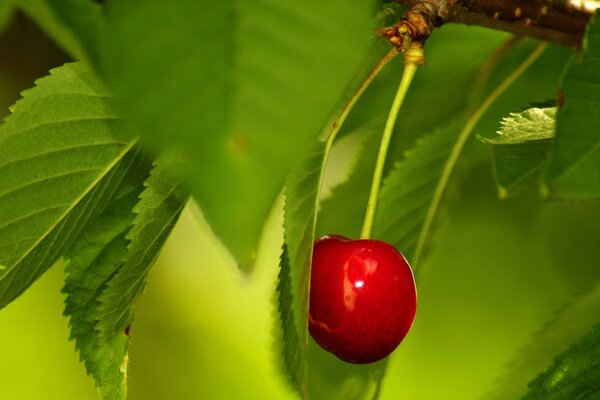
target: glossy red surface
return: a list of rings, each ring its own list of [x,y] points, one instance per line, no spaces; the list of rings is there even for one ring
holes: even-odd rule
[[[377,361],[389,355],[405,337],[413,322],[416,310],[416,290],[412,271],[403,256],[392,246],[385,242],[374,240],[351,240],[338,236],[323,236],[315,242],[311,274],[309,325],[310,334],[319,345],[345,361],[353,363],[368,363]]]

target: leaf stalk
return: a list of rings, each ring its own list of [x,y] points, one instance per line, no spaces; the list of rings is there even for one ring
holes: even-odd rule
[[[326,149],[325,154],[327,154],[348,116],[362,95],[381,71],[398,53],[397,49],[393,48],[380,60],[377,63],[346,104],[338,116],[334,121],[331,129],[326,139]]]
[[[470,116],[460,133],[457,140],[445,165],[435,191],[419,235],[413,259],[411,264],[415,269],[420,263],[430,230],[439,205],[459,157],[469,137],[477,124],[490,107],[506,89],[530,67],[539,57],[543,52],[547,46],[547,42],[541,42],[526,59],[489,94]]]

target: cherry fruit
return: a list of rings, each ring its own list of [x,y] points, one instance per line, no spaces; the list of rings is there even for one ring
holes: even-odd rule
[[[416,310],[416,290],[412,271],[401,253],[388,243],[376,240],[352,240],[339,236],[330,235],[315,240],[312,262],[309,313],[309,331],[314,340],[322,347],[343,360],[352,363],[368,363],[377,361],[387,356],[397,347],[407,334],[413,322]]]

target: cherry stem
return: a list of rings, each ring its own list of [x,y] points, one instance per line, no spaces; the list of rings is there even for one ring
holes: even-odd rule
[[[374,171],[366,212],[360,237],[362,239],[369,239],[371,236],[381,183],[385,162],[395,123],[406,94],[415,74],[418,65],[423,63],[424,56],[422,47],[418,43],[414,43],[406,52],[405,57],[405,65],[401,80],[390,110],[383,133]]]
[[[375,78],[381,71],[398,53],[397,49],[394,48],[387,53],[381,60],[379,60],[372,70],[349,100],[333,123],[330,131],[326,139],[326,147],[325,154],[327,154],[333,143],[343,124],[359,99]],[[324,173],[325,168],[323,168]]]

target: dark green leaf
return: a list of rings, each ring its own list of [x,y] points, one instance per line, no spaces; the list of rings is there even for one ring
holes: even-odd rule
[[[144,175],[138,173],[127,180],[132,182],[123,186],[111,204],[83,234],[65,256],[68,261],[66,272],[67,276],[63,292],[67,294],[65,312],[70,317],[71,339],[75,340],[76,347],[88,373],[93,377],[96,385],[105,400],[124,400],[126,396],[126,383],[128,336],[123,332],[103,341],[95,328],[100,304],[99,297],[106,288],[106,284],[122,265],[127,253],[128,241],[125,236],[131,227],[134,218],[133,209],[143,188]],[[148,171],[147,167],[138,169]]]
[[[402,159],[404,150],[412,146],[415,139],[441,126],[461,115],[475,96],[471,92],[482,84],[479,68],[496,46],[507,36],[490,30],[474,28],[475,32],[448,25],[444,27],[444,34],[434,35],[427,43],[427,64],[421,68],[416,75],[403,109],[408,111],[400,116],[388,159],[393,160]],[[324,201],[319,214],[317,231],[320,235],[334,232],[354,238],[359,236],[366,206],[371,179],[383,124],[377,126],[373,124],[370,129],[376,133],[365,146],[364,155],[352,176],[343,184],[333,192],[332,196]],[[354,117],[372,119],[374,115],[380,116],[387,112],[400,75],[401,67],[385,69],[364,96],[349,119],[348,124],[352,124]],[[424,106],[428,112],[419,112]],[[349,215],[356,216],[348,219]]]
[[[405,255],[408,261],[412,262],[427,212],[434,199],[434,194],[461,127],[460,123],[454,122],[428,136],[418,140],[414,148],[406,153],[404,160],[398,162],[385,180],[381,190],[376,220],[374,237],[389,242]]]
[[[13,0],[23,12],[33,20],[61,47],[74,58],[80,60],[97,61],[99,39],[103,26],[102,5],[91,0]]]
[[[550,198],[578,200],[595,199],[600,197],[600,22],[596,21],[589,26],[585,43],[586,47],[582,62],[575,60],[567,70],[562,86],[564,98],[564,104],[557,113],[556,137],[551,160],[544,178],[545,184],[544,190]]]
[[[483,142],[489,143],[492,154],[495,175],[497,180],[499,197],[504,198],[518,194],[521,190],[535,184],[539,184],[543,169],[546,167],[554,136],[556,108],[531,108],[519,113],[513,113],[501,121],[501,127],[496,138],[490,139],[482,138]]]
[[[103,70],[108,80],[122,97],[124,109],[135,132],[142,132],[147,143],[158,152],[166,151],[185,161],[185,167],[179,170],[201,206],[214,231],[230,249],[243,268],[249,266],[252,262],[263,223],[282,185],[289,168],[299,162],[308,149],[365,51],[371,34],[369,27],[373,9],[373,1],[325,2],[320,0],[292,1],[257,0],[252,2],[180,0],[170,1],[168,8],[161,0],[135,0],[131,1],[108,1],[108,33],[103,48]]]
[[[2,33],[10,21],[13,15],[14,9],[14,0],[2,0],[0,3],[0,33]]]
[[[315,342],[310,340],[308,357],[309,363],[309,399],[314,400],[372,400],[377,399],[388,362],[388,358],[372,364],[352,364],[340,361],[337,357],[324,350]]]
[[[556,400],[579,399],[600,399],[600,325],[596,325],[592,331],[570,346],[569,349],[557,356],[551,366],[529,384],[530,390],[522,399],[527,400]]]
[[[9,303],[27,288],[75,242],[87,224],[95,218],[108,204],[130,168],[135,167],[139,154],[135,144],[120,128],[106,92],[88,67],[81,63],[74,63],[52,70],[51,75],[38,81],[36,87],[23,93],[25,97],[12,107],[12,114],[0,128],[0,265],[7,267],[0,271],[0,308]]]
[[[419,268],[431,234],[432,228],[438,216],[440,205],[446,194],[449,183],[464,147],[472,131],[497,98],[540,54],[545,46],[539,44],[535,50],[495,87],[480,105],[474,109],[468,117],[455,119],[455,123],[448,124],[437,133],[425,139],[406,155],[405,160],[401,161],[389,175],[384,184],[380,198],[381,203],[376,220],[374,237],[381,238],[395,245],[407,258],[415,268]],[[497,52],[496,57],[501,56]]]
[[[552,362],[553,356],[568,347],[569,344],[586,334],[597,322],[597,311],[600,306],[600,284],[596,283],[586,291],[577,296],[571,301],[556,312],[555,316],[534,335],[529,345],[520,350],[518,355],[508,364],[506,373],[497,380],[494,390],[481,398],[488,400],[514,400],[527,392],[527,383],[533,374],[543,369]]]
[[[279,265],[280,269],[278,276],[277,291],[277,308],[280,322],[276,332],[276,350],[281,354],[282,360],[282,367],[287,377],[292,385],[299,393],[305,397],[306,391],[307,363],[306,365],[306,345],[300,338],[300,332],[296,323],[296,314],[294,311],[294,299],[292,295],[292,287],[290,265],[286,244],[284,243]]]
[[[108,340],[121,333],[132,321],[132,308],[135,301],[143,292],[147,275],[175,224],[187,201],[187,196],[178,181],[171,179],[160,162],[153,170],[150,177],[145,183],[146,187],[140,197],[140,202],[133,208],[136,214],[131,231],[127,234],[127,238],[130,242],[124,264],[108,282],[107,287],[99,297],[101,302],[97,315],[98,321],[97,328],[100,332],[103,339]]]

